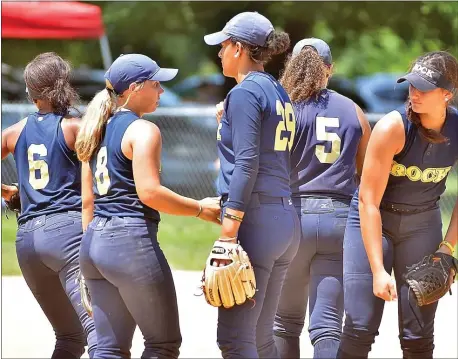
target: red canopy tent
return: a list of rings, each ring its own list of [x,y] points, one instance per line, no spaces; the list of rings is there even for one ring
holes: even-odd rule
[[[102,16],[100,7],[95,5],[76,2],[52,2],[44,1],[24,2],[14,1],[8,2],[2,1],[1,6],[2,13],[1,16],[2,38],[34,39],[99,39],[105,68],[108,68],[112,61],[111,55],[107,38],[105,34]]]

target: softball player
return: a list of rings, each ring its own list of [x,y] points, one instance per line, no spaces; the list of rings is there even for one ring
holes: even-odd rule
[[[288,267],[297,250],[299,242],[299,221],[290,198],[291,192],[289,184],[290,154],[295,128],[295,115],[289,97],[281,85],[270,75],[264,71],[264,66],[272,56],[286,51],[290,43],[287,33],[275,31],[270,21],[258,13],[246,12],[237,15],[228,22],[222,31],[205,36],[205,42],[210,45],[221,45],[219,56],[222,62],[223,74],[236,80],[237,84],[228,94],[224,103],[224,111],[217,131],[218,153],[221,165],[218,181],[218,190],[222,200],[222,221],[221,240],[234,241],[238,240],[249,256],[255,272],[258,291],[254,297],[256,305],[250,302],[229,309],[219,308],[217,338],[218,344],[224,358],[238,358],[278,357],[273,336],[273,322],[283,281]]]
[[[70,107],[79,97],[69,83],[71,66],[55,53],[44,53],[39,55],[25,67],[24,78],[29,98],[37,106],[38,111],[3,131],[2,136],[2,160],[10,153],[14,155],[18,175],[19,191],[22,211],[18,218],[18,226],[16,248],[19,265],[25,280],[54,329],[56,337],[56,344],[52,359],[79,358],[83,354],[87,334],[88,350],[90,357],[94,355],[96,344],[94,323],[81,305],[80,293],[77,278],[79,267],[78,257],[81,239],[83,234],[81,212],[81,167],[74,151],[75,141],[81,121],[68,115]],[[7,200],[15,191],[14,187],[8,187]]]
[[[351,199],[357,187],[357,174],[361,174],[365,152],[371,131],[367,119],[360,108],[352,100],[325,88],[332,73],[332,59],[330,47],[323,40],[311,38],[299,41],[294,48],[280,81],[293,101],[297,119],[295,137],[291,153],[291,182],[293,201],[302,223],[302,236],[298,252],[290,266],[284,283],[275,321],[276,342],[282,358],[300,358],[299,338],[303,328],[308,301],[310,301],[310,318],[309,331],[315,358],[336,358],[342,326],[343,306],[343,280],[342,257],[344,232]]]
[[[135,328],[137,324],[144,335],[145,345],[142,358],[178,358],[181,341],[176,295],[171,270],[157,240],[160,212],[186,216],[194,216],[217,223],[220,212],[218,199],[196,200],[181,196],[160,185],[159,173],[161,150],[161,136],[157,126],[141,117],[156,110],[163,90],[160,83],[174,78],[179,70],[161,68],[149,57],[138,54],[121,55],[105,73],[106,89],[98,93],[88,106],[76,144],[77,154],[83,164],[83,228],[87,229],[82,241],[80,261],[82,271],[91,294],[98,345],[95,355],[98,359],[129,358]]]
[[[458,158],[458,110],[448,105],[458,88],[458,62],[450,53],[440,51],[428,53],[418,58],[407,75],[397,81],[409,81],[409,99],[405,108],[389,113],[376,124],[368,145],[360,187],[352,200],[344,240],[344,297],[346,317],[338,358],[367,358],[381,321],[385,301],[398,300],[400,341],[404,358],[432,358],[434,346],[434,320],[437,303],[418,307],[403,277],[407,267],[438,250],[450,254],[457,243],[458,227],[458,210],[456,204],[444,242],[442,239],[442,221],[438,202],[445,189],[447,175]],[[393,268],[396,282],[389,276]]]

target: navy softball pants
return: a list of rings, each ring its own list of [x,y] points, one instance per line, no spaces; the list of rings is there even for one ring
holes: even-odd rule
[[[80,358],[87,342],[89,355],[92,359],[96,348],[96,339],[94,323],[81,304],[81,299],[77,278],[79,270],[79,251],[83,233],[82,229],[81,212],[70,211],[61,213],[40,216],[19,225],[16,242],[16,248],[19,265],[25,280],[52,326],[56,337],[56,345],[51,359],[59,359]]]
[[[389,273],[394,269],[398,298],[398,313],[399,337],[404,358],[432,358],[434,346],[434,320],[438,302],[429,305],[417,307],[414,297],[403,277],[406,272],[406,267],[414,264],[436,251],[442,239],[442,226],[440,208],[434,208],[416,213],[408,213],[396,212],[381,209],[383,236],[383,258],[385,270]],[[338,357],[343,358],[366,358],[377,335],[382,317],[385,301],[373,295],[373,278],[369,263],[362,239],[358,207],[358,193],[357,191],[351,203],[344,240],[344,300],[346,317]]]
[[[293,199],[300,217],[302,233],[299,249],[289,268],[284,284],[275,320],[275,339],[282,358],[300,358],[300,345],[299,338],[303,330],[307,306],[309,302],[309,334],[311,342],[314,347],[314,358],[335,358],[338,350],[342,327],[343,307],[343,275],[342,262],[343,240],[349,207],[349,201],[332,200],[330,197],[311,197]]]
[[[290,263],[297,251],[299,243],[300,231],[299,219],[290,199],[279,197],[268,197],[253,193],[251,200],[238,233],[238,240],[250,258],[256,276],[257,291],[254,297],[255,302],[248,301],[241,305],[237,305],[229,309],[219,308],[218,317],[217,342],[224,358],[278,358],[278,352],[274,343],[273,324],[283,282]]]
[[[130,350],[135,329],[138,324],[144,338],[144,350],[141,358],[177,358],[182,340],[179,325],[177,299],[171,270],[157,240],[158,222],[132,217],[113,217],[109,218],[95,217],[89,226],[82,240],[80,258],[82,272],[85,277],[92,300],[93,314],[97,336],[96,358],[113,359],[126,359],[131,357]]]

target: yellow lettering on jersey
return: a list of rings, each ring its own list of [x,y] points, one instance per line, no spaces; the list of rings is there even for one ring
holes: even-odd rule
[[[411,166],[407,168],[403,165],[394,161],[393,161],[390,173],[392,176],[401,177],[406,177],[410,180],[415,182],[419,180],[424,183],[431,183],[429,182],[438,183],[448,176],[447,175],[451,169],[451,166],[443,168],[427,168],[422,171],[419,167],[415,166]]]

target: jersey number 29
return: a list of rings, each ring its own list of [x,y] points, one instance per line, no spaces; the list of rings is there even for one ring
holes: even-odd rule
[[[288,102],[285,102],[284,108],[280,100],[276,100],[276,111],[278,116],[279,114],[282,118],[278,124],[276,130],[274,148],[275,151],[286,151],[287,147],[291,151],[294,139],[295,131],[295,126],[296,122],[295,115],[292,105]],[[284,137],[284,132],[289,132],[289,137]]]

